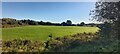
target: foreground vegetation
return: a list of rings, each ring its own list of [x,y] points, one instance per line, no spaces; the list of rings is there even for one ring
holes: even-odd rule
[[[98,31],[98,28],[96,27],[86,27],[72,26],[23,26],[21,27],[7,28],[2,28],[2,36],[3,40],[9,40],[21,38],[22,39],[34,40],[38,40],[43,41],[47,40],[48,35],[52,35],[54,37],[61,37],[69,35],[72,35],[78,33],[85,33],[83,32],[90,33],[88,32],[94,33]]]
[[[75,48],[78,47],[78,46],[83,44],[89,42],[89,43],[96,39],[97,39],[97,38],[96,34],[90,33],[83,33],[85,34],[81,33],[79,33],[69,36],[59,37],[53,38],[53,36],[49,36],[48,40],[44,42],[38,41],[34,41],[22,39],[15,39],[7,41],[3,41],[3,48],[2,46],[3,52],[67,52],[67,51]]]
[[[17,53],[22,52],[28,52],[32,53],[36,52],[40,53],[51,52],[113,52],[113,54],[117,52],[118,52],[118,40],[113,39],[115,40],[113,40],[104,38],[100,38],[97,34],[99,33],[93,33],[95,34],[91,33],[79,33],[69,36],[59,37],[53,38],[53,36],[48,36],[48,40],[44,41],[45,42],[39,41],[35,41],[24,39],[16,39],[4,41],[3,41],[2,45],[4,46],[2,48],[3,52],[19,52]]]

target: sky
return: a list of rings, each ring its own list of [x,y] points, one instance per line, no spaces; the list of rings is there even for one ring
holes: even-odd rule
[[[4,2],[95,2],[99,0],[97,0],[1,0]]]
[[[120,0],[2,0],[2,2],[94,2],[98,1],[107,2],[116,2],[120,1]]]
[[[18,20],[23,19],[29,19],[39,21],[43,20],[41,21],[47,21],[51,22],[60,23],[67,20],[70,20],[75,24],[82,22],[88,23],[93,21],[88,20],[92,17],[89,16],[90,10],[93,10],[95,6],[95,2],[3,2],[2,5],[2,17],[5,18],[11,18],[20,19]]]

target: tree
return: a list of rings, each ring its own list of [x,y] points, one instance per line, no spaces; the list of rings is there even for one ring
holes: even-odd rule
[[[39,25],[43,25],[46,24],[42,21],[38,22]]]
[[[95,10],[91,11],[90,16],[92,14],[94,16],[92,16],[94,20],[105,22],[110,22],[108,23],[113,22],[117,20],[118,17],[119,19],[119,13],[120,15],[119,11],[120,11],[118,8],[119,8],[118,4],[120,3],[118,2],[96,2],[95,6],[96,5],[95,9],[96,8]]]
[[[66,23],[68,25],[72,25],[72,21],[71,20],[67,20]]]
[[[66,26],[67,24],[64,22],[61,23],[62,26]]]
[[[110,48],[114,51],[112,52],[116,51],[114,52],[118,51],[117,52],[120,50],[119,47],[119,41],[120,43],[119,39],[120,33],[119,34],[120,30],[120,1],[118,2],[96,2],[96,6],[95,10],[91,11],[90,15],[92,15],[93,19],[91,20],[95,20],[103,22],[105,24],[101,24],[99,28],[100,28],[100,32],[99,33],[102,38],[101,38],[103,42],[110,43],[111,45],[111,47],[113,43],[115,48],[116,46],[116,49]]]
[[[118,2],[96,2],[95,6],[96,4],[95,10],[91,11],[90,15],[91,15],[93,19],[91,20],[96,20],[100,22],[100,21],[104,23],[105,24],[102,24],[100,28],[101,28],[101,32],[102,34],[106,34],[109,33],[109,34],[105,36],[109,36],[109,35],[113,37],[114,35],[114,37],[117,36],[115,37],[120,36],[120,34],[118,33],[120,30],[120,23],[119,25],[120,21],[120,1]],[[107,33],[106,32],[102,33],[104,32],[102,31],[107,31]],[[112,31],[112,32],[111,33],[111,31]]]
[[[18,24],[21,25],[23,25],[22,21],[18,20]]]
[[[83,26],[86,24],[83,22],[81,22],[80,25]]]
[[[52,23],[50,22],[46,22],[46,25],[52,25]]]

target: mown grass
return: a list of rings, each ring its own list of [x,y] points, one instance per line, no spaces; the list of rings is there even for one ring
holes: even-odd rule
[[[52,34],[53,37],[61,37],[74,34],[78,33],[82,33],[86,32],[87,33],[92,32],[90,33],[94,33],[99,29],[96,27],[86,27],[72,26],[21,26],[23,27],[19,27],[7,28],[2,28],[2,39],[5,40],[18,39],[19,38],[31,40],[39,40],[43,41],[47,40],[48,36],[48,35]]]

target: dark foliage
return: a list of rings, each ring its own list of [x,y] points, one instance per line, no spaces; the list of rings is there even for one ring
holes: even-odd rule
[[[116,48],[117,52],[119,49],[118,50],[119,46],[118,46],[120,41],[119,42],[120,32],[119,34],[120,30],[120,25],[119,27],[120,23],[119,25],[120,19],[120,1],[118,2],[104,2],[98,1],[100,2],[96,2],[95,6],[96,4],[95,10],[91,11],[90,15],[91,14],[93,18],[92,20],[96,20],[97,21],[102,22],[104,23],[98,26],[101,30],[100,29],[99,35],[101,38],[101,42],[107,43],[111,43],[116,42],[115,45],[117,46],[114,46],[118,48]]]
[[[119,26],[120,28],[119,24],[120,26],[119,22],[120,22],[119,18],[120,20],[120,8],[119,4],[120,6],[120,1],[118,2],[96,2],[96,8],[95,6],[96,9],[92,11],[91,11],[93,19],[94,20],[100,21],[104,23],[105,24],[103,24],[100,26],[99,27],[101,30],[101,32],[100,32],[102,36],[108,36],[112,38],[115,37],[119,37],[118,33],[119,34],[118,30],[119,31],[120,30]]]
[[[40,21],[28,20],[30,19],[26,20],[25,19],[23,20],[18,20],[10,18],[5,18],[1,19],[0,20],[2,20],[2,26],[3,28],[10,27],[22,26],[27,25],[45,25],[58,26],[95,26],[100,24],[86,24],[83,22],[80,23],[82,24],[72,24],[72,21],[70,20],[65,21],[67,22],[58,23],[46,22]]]

